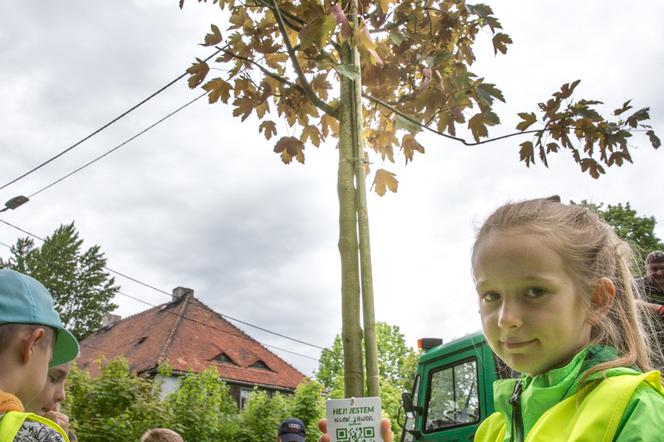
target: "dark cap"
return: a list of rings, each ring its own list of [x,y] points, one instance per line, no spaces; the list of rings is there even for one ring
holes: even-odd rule
[[[664,262],[664,252],[660,251],[654,251],[650,253],[649,253],[646,259],[646,263],[651,264],[649,263],[660,262]]]
[[[289,418],[281,423],[279,427],[279,433],[278,433],[280,442],[305,442],[305,427],[303,423],[300,419],[294,418]]]

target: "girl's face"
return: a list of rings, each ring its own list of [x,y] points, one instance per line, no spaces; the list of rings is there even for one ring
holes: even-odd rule
[[[57,411],[59,405],[65,398],[64,387],[65,381],[71,368],[72,363],[70,362],[49,369],[45,386],[42,390],[33,400],[26,404],[25,408],[29,411],[40,415],[44,415],[50,411]]]
[[[535,235],[515,229],[492,232],[478,243],[473,260],[473,266],[484,333],[493,351],[514,370],[533,376],[564,365],[582,348],[589,343],[591,327],[587,321],[588,317],[572,278],[565,269],[561,256]]]

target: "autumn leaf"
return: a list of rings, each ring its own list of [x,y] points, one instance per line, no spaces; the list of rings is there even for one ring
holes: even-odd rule
[[[581,80],[575,80],[574,82],[570,83],[563,84],[560,91],[553,94],[556,98],[562,99],[569,98],[572,94],[575,88],[577,87]]]
[[[303,27],[299,33],[300,45],[302,49],[312,48],[313,47],[321,49],[328,43],[337,24],[335,17],[331,15],[323,15]]]
[[[523,113],[518,113],[518,116],[522,118],[524,120],[518,124],[517,123],[516,129],[520,131],[524,131],[526,130],[533,124],[537,121],[537,117],[534,113],[530,113],[522,112]]]
[[[604,168],[595,160],[591,158],[585,158],[580,161],[580,164],[582,172],[587,172],[595,179],[599,179],[600,175],[605,173]]]
[[[512,44],[513,42],[511,38],[507,34],[503,33],[498,33],[494,35],[492,40],[494,48],[494,52],[496,56],[499,51],[504,55],[507,51],[507,44]]]
[[[233,105],[236,107],[233,111],[233,116],[241,116],[241,121],[243,121],[255,110],[255,105],[254,101],[247,97],[243,96],[238,98],[234,100]]]
[[[309,125],[304,128],[300,137],[300,140],[304,143],[309,140],[317,147],[319,147],[321,138],[321,133],[317,126]]]
[[[480,83],[476,88],[476,91],[479,98],[482,101],[486,104],[491,105],[493,104],[494,98],[500,100],[501,102],[505,102],[505,99],[503,95],[501,90],[497,88],[495,84],[481,82],[483,79],[479,79]]]
[[[230,90],[232,87],[229,83],[220,78],[216,78],[209,81],[202,86],[203,89],[208,92],[209,100],[210,104],[220,100],[225,103],[227,103],[230,96]]]
[[[425,150],[423,146],[418,142],[412,134],[407,134],[402,137],[401,145],[405,159],[406,164],[413,160],[414,152],[416,151],[424,154]]]
[[[652,146],[656,149],[660,147],[661,146],[661,142],[659,138],[656,135],[653,130],[648,130],[646,133],[650,140]]]
[[[277,134],[277,131],[275,122],[268,120],[264,120],[259,126],[259,133],[264,131],[264,136],[269,140],[272,136]]]
[[[388,12],[389,4],[393,2],[395,0],[378,0],[380,8],[383,14],[384,14]]]
[[[623,104],[621,108],[615,110],[614,113],[615,116],[619,116],[619,115],[632,108],[631,104],[630,106],[631,100],[628,100]]]
[[[373,40],[370,34],[367,26],[363,19],[362,20],[363,24],[355,36],[359,49],[364,51],[369,54],[371,63],[377,65],[382,66],[383,64],[382,60],[376,51],[377,45]]]
[[[534,147],[532,141],[527,141],[520,144],[521,147],[520,152],[520,161],[524,161],[527,167],[534,163],[535,158],[534,155]]]
[[[350,25],[349,21],[342,8],[340,2],[337,2],[335,5],[329,8],[328,13],[331,13],[335,18],[337,24],[341,26],[341,41],[343,42],[350,38],[352,34],[352,29]]]
[[[188,84],[191,89],[193,89],[199,85],[204,80],[207,75],[209,71],[209,67],[207,63],[200,59],[196,58],[197,62],[194,63],[185,71],[191,75],[188,80]]]
[[[479,142],[480,138],[488,136],[488,130],[486,126],[486,121],[484,117],[480,112],[471,118],[468,122],[468,126],[476,142]]]
[[[321,99],[326,100],[328,97],[328,90],[332,88],[331,84],[327,80],[327,74],[324,73],[317,75],[311,82],[312,89],[317,92]]]
[[[303,151],[305,146],[298,138],[290,136],[280,138],[276,144],[274,150],[275,153],[279,153],[283,162],[288,165],[292,161],[292,157],[295,157],[300,163],[304,164],[304,155]]]
[[[323,114],[320,120],[321,130],[324,138],[326,138],[330,133],[335,136],[338,136],[339,129],[339,125],[338,120],[332,117],[327,114]]]
[[[386,170],[382,169],[378,169],[375,174],[374,181],[372,187],[379,196],[384,196],[388,188],[392,192],[396,193],[398,189],[398,181],[395,174]]]
[[[219,29],[216,25],[212,24],[211,27],[211,33],[206,34],[204,41],[200,46],[214,46],[222,41],[222,37],[221,33]]]
[[[630,127],[635,128],[638,126],[638,122],[649,119],[649,108],[643,108],[633,113],[630,117],[627,118],[626,122]]]

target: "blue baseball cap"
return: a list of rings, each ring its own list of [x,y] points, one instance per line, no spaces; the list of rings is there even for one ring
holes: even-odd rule
[[[74,336],[64,328],[59,316],[54,307],[53,300],[49,292],[43,285],[33,278],[24,274],[8,269],[0,269],[0,324],[6,324],[10,323],[44,325],[53,328],[56,333],[56,340],[49,368],[72,361],[77,357],[79,350],[78,342]]]
[[[281,423],[279,427],[279,442],[305,442],[305,427],[303,423],[300,419],[294,418],[289,418]]]

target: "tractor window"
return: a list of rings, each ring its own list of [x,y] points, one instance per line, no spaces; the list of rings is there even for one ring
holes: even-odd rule
[[[430,379],[430,391],[425,414],[425,432],[431,432],[446,428],[478,423],[480,414],[477,379],[477,368],[476,359],[464,361],[456,365],[443,368],[432,373]]]
[[[405,412],[405,421],[403,427],[404,431],[402,433],[401,442],[413,442],[414,438],[413,434],[408,431],[414,430],[416,417],[414,412]],[[420,380],[421,379],[419,375],[417,375],[415,380],[414,385],[412,392],[412,403],[415,405],[419,404]]]

